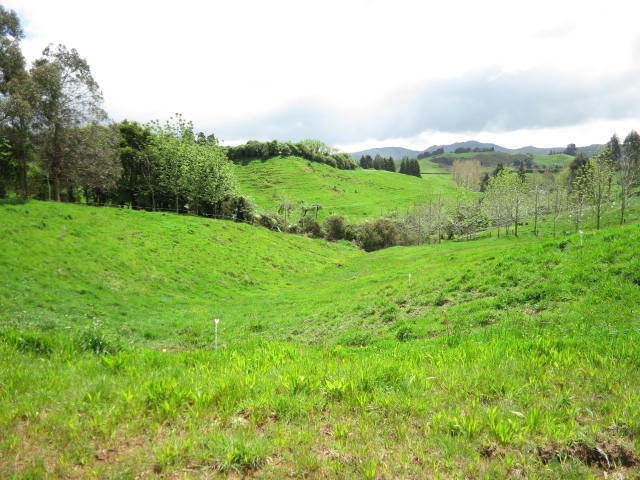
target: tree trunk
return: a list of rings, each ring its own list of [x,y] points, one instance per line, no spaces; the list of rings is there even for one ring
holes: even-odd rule
[[[52,181],[53,196],[53,200],[57,202],[61,202],[60,191],[60,183],[59,179],[57,175],[54,175],[53,182]]]

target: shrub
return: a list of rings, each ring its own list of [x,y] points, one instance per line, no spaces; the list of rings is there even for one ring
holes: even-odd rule
[[[392,221],[385,219],[379,219],[372,222],[366,223],[363,225],[358,236],[358,242],[361,247],[368,252],[393,246],[398,244],[399,232],[397,225]]]
[[[327,218],[324,223],[325,234],[325,238],[330,241],[335,241],[339,240],[346,239],[347,231],[348,227],[343,217],[335,215]]]
[[[320,225],[317,221],[310,217],[302,217],[298,223],[298,230],[300,233],[307,234],[315,238],[322,238],[322,229]]]
[[[286,229],[286,223],[283,218],[275,214],[270,214],[264,213],[259,215],[254,218],[254,224],[265,227],[271,230],[278,231],[282,231]]]
[[[241,196],[230,197],[222,201],[220,205],[220,214],[226,218],[235,220],[233,221],[251,223],[253,220],[255,215],[253,203],[245,196],[239,195]]]

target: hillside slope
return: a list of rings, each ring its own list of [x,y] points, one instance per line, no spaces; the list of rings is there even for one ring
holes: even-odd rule
[[[318,218],[334,214],[342,215],[349,219],[359,221],[397,210],[403,212],[414,204],[427,202],[433,195],[450,194],[458,190],[448,175],[432,175],[422,178],[383,171],[369,170],[339,170],[321,164],[308,162],[296,157],[275,157],[265,161],[257,160],[235,166],[241,192],[249,196],[262,211],[277,211],[279,205],[285,200],[297,206],[302,201],[308,204],[318,203],[323,206]]]
[[[365,255],[344,243],[330,244],[239,224],[174,215],[36,202],[0,206],[0,269],[0,429],[0,476],[23,478],[138,478],[161,475],[167,478],[426,478],[597,478],[604,471],[616,479],[640,475],[639,439],[640,367],[640,228],[638,223],[599,232],[542,239],[531,236],[392,248]],[[211,320],[220,317],[218,349]]]

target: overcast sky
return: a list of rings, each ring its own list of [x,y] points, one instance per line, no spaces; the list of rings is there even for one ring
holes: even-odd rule
[[[317,138],[348,151],[377,146],[403,146],[420,150],[432,145],[472,139],[514,147],[532,144],[543,147],[604,142],[614,131],[623,137],[631,128],[640,130],[640,0],[596,2],[559,0],[513,1],[366,1],[243,0],[217,1],[136,1],[5,0],[3,4],[18,11],[27,32],[22,49],[32,61],[48,43],[63,43],[78,50],[88,60],[105,96],[105,107],[112,118],[144,121],[166,118],[179,111],[203,130],[231,144],[246,140]]]

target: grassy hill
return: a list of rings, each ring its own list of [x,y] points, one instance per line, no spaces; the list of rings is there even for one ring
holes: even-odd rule
[[[323,218],[331,214],[338,214],[352,220],[362,220],[398,209],[402,211],[416,203],[426,202],[432,195],[450,194],[458,190],[449,176],[431,176],[420,178],[383,171],[369,170],[340,170],[317,163],[312,163],[296,157],[275,157],[268,160],[254,160],[247,163],[236,165],[236,174],[238,178],[241,192],[249,196],[261,210],[276,211],[284,199],[297,205],[301,200],[308,204],[318,203],[324,206],[318,217]]]
[[[483,167],[491,168],[495,167],[499,162],[505,165],[519,165],[519,163],[528,157],[524,154],[509,153],[496,151],[497,152],[490,152],[448,153],[429,158],[431,162],[443,168],[447,168],[451,166],[456,159],[472,159],[479,160]],[[547,167],[552,168],[557,167],[561,168],[566,167],[573,161],[574,157],[566,154],[556,154],[552,155],[544,154],[533,155],[533,162],[540,167]]]
[[[393,248],[366,255],[345,243],[330,244],[235,223],[166,214],[36,202],[0,205],[0,270],[0,429],[0,478],[132,478],[159,475],[168,478],[209,478],[213,477],[298,478],[597,478],[603,474],[630,479],[640,473],[639,445],[640,289],[639,224],[608,228],[600,232],[539,239],[529,236]],[[218,349],[214,349],[213,317],[221,318]]]

